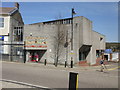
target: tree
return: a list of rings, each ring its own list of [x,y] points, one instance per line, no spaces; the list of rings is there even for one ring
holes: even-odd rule
[[[65,25],[61,23],[63,21],[61,21],[55,25],[56,27],[56,33],[54,37],[54,53],[53,51],[54,55],[54,63],[56,67],[57,67],[59,59],[60,59],[60,57],[64,51],[65,37]]]

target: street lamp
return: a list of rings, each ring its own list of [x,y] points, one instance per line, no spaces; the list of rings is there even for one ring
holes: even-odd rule
[[[72,51],[71,55],[73,52],[73,15],[75,15],[76,14],[74,10],[74,8],[72,8],[72,11],[71,16],[72,14],[71,23],[71,53]],[[72,58],[73,54],[71,57],[71,68],[73,68],[73,56]]]

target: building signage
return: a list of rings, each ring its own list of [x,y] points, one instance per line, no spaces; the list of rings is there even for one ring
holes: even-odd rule
[[[25,47],[28,48],[46,48],[47,47],[47,43],[46,42],[47,38],[46,37],[42,37],[32,36],[29,36],[25,37]]]
[[[4,36],[0,36],[0,40],[4,40]]]

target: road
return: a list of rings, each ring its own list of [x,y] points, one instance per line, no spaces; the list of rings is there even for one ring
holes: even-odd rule
[[[118,88],[118,70],[113,67],[117,67],[114,65],[112,65],[114,66],[109,68],[112,68],[114,69],[110,69],[103,73],[104,72],[99,72],[98,69],[92,69],[84,70],[80,68],[73,69],[69,68],[63,68],[50,66],[46,66],[46,67],[42,65],[32,64],[13,63],[8,62],[2,62],[2,79],[17,81],[27,83],[44,87],[53,88],[68,88],[69,86],[69,72],[77,72],[79,75],[79,88]]]

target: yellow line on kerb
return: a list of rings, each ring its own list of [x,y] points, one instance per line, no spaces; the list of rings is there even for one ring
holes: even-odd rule
[[[108,69],[109,70],[114,70],[120,68],[120,66],[117,67]]]

